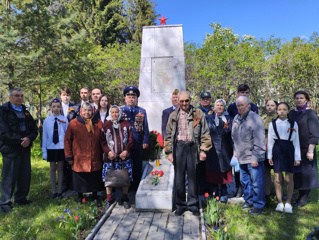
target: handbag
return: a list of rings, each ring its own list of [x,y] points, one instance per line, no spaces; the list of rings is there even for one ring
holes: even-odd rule
[[[112,160],[112,168],[107,171],[107,173],[105,177],[105,184],[104,182],[105,187],[129,187],[130,185],[130,180],[128,170],[124,168],[124,161],[122,161],[122,169],[114,169],[114,164]]]

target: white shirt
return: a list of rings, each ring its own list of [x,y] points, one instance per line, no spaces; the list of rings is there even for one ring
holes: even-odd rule
[[[106,111],[102,116],[101,111],[99,111],[101,121],[102,121],[103,124],[104,122],[106,117],[107,111]]]
[[[284,140],[288,140],[291,131],[287,132],[290,127],[290,122],[289,124],[288,119],[282,120],[278,118],[276,121],[277,131],[280,138],[280,139]],[[267,158],[272,160],[273,156],[272,151],[276,139],[278,139],[273,128],[272,122],[270,122],[268,130],[268,135],[267,154]],[[301,160],[300,146],[298,129],[298,125],[295,121],[294,123],[294,127],[292,127],[296,130],[292,132],[291,140],[293,144],[295,151],[295,160]]]
[[[56,144],[53,143],[53,133],[55,120],[55,116],[52,114],[44,120],[43,127],[43,138],[42,145],[43,159],[47,160],[47,149],[64,149],[64,138],[66,130],[68,126],[68,119],[60,114],[57,118],[59,119],[57,120],[58,124],[59,142]]]
[[[67,117],[69,105],[69,103],[67,104],[65,104],[62,102],[63,115],[66,117]]]

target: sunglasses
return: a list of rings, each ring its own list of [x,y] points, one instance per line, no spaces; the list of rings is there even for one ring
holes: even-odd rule
[[[180,103],[185,103],[183,102],[187,103],[191,100],[187,99],[185,100],[180,100]]]

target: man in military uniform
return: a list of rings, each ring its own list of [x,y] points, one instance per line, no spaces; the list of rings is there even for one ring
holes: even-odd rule
[[[143,148],[147,148],[149,143],[149,131],[146,112],[145,109],[141,108],[137,106],[137,101],[140,94],[139,89],[133,86],[129,86],[124,89],[123,93],[126,105],[121,107],[122,115],[122,119],[129,121],[132,128],[133,136],[133,145],[131,151],[131,158],[133,162],[133,181],[131,187],[132,190],[137,190],[140,181],[142,176],[142,156]]]

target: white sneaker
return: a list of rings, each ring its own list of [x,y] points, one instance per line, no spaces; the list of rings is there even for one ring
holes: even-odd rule
[[[287,203],[285,205],[285,212],[288,213],[293,213],[292,206],[291,204]]]
[[[281,212],[285,211],[284,210],[284,204],[282,203],[278,203],[278,204],[275,210]]]

